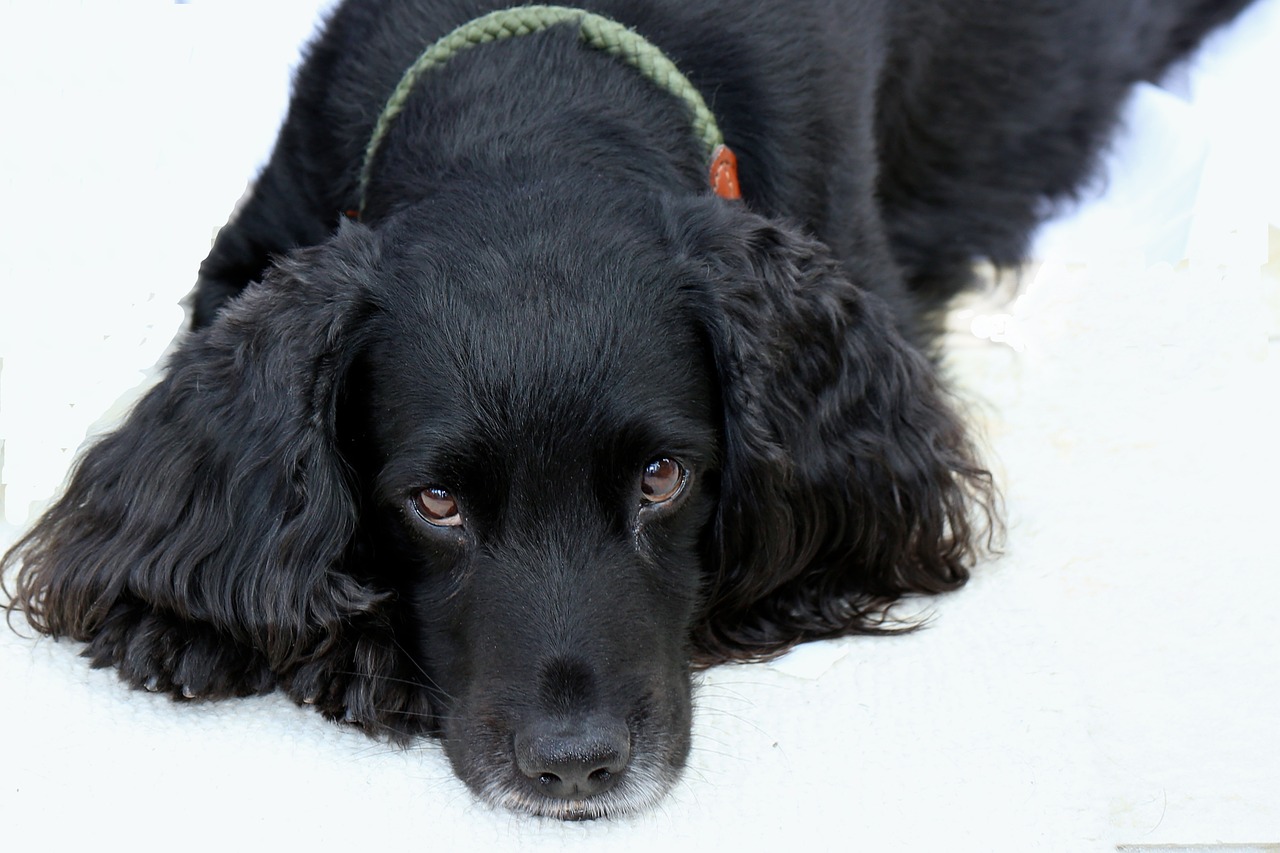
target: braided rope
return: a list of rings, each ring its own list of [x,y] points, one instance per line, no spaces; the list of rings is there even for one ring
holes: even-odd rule
[[[723,141],[722,135],[702,96],[661,50],[632,30],[608,18],[581,10],[562,6],[530,5],[492,12],[458,27],[427,48],[404,74],[388,100],[377,121],[365,153],[359,180],[360,205],[358,210],[363,211],[374,159],[388,131],[402,110],[421,77],[458,54],[475,46],[540,32],[558,24],[578,22],[580,39],[586,44],[625,62],[658,87],[671,93],[685,103],[689,109],[695,134],[705,147],[709,160]]]

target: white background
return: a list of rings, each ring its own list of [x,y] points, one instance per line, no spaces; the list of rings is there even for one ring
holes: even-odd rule
[[[775,665],[719,668],[700,687],[691,771],[656,812],[626,821],[560,824],[495,813],[471,800],[434,744],[399,753],[275,698],[184,707],[123,689],[110,673],[90,671],[69,646],[0,635],[0,822],[13,849],[124,842],[136,849],[216,849],[262,837],[282,846],[496,847],[696,844],[705,848],[1104,850],[1117,843],[1280,841],[1280,633],[1274,617],[1280,582],[1275,530],[1280,521],[1280,299],[1277,295],[1280,211],[1280,0],[1264,0],[1160,87],[1141,88],[1092,201],[1044,232],[1018,287],[973,300],[955,313],[951,365],[1004,484],[1011,522],[1007,551],[962,592],[937,601],[934,627],[911,637],[812,644]],[[288,70],[316,19],[314,2],[30,3],[0,5],[0,341],[1,543],[55,491],[89,427],[119,417],[184,321],[180,306],[213,236],[267,154],[286,99]]]

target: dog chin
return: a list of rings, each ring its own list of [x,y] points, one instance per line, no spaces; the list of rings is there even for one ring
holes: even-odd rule
[[[657,804],[678,781],[680,768],[655,758],[632,763],[615,786],[601,794],[581,799],[555,799],[530,791],[526,779],[493,778],[473,790],[481,800],[495,807],[546,818],[573,821],[615,818],[645,811]]]

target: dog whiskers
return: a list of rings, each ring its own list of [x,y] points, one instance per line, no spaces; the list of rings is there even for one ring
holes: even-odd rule
[[[428,685],[421,685],[433,691],[437,695],[451,701],[455,698],[446,691],[433,679],[422,665],[417,661],[413,655],[409,653],[393,634],[390,638],[392,643],[398,648],[406,660],[416,668],[429,683]]]

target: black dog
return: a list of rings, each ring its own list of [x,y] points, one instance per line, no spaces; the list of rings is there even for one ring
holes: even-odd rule
[[[1247,0],[738,0],[698,9],[683,0],[587,4],[656,43],[707,100],[740,164],[741,202],[713,194],[688,104],[617,57],[583,43],[575,23],[468,49],[419,79],[376,150],[363,203],[358,178],[376,120],[404,71],[437,37],[493,8],[482,2],[366,0],[339,7],[298,76],[293,104],[272,158],[244,209],[220,234],[194,293],[194,329],[123,427],[86,452],[65,494],[3,560],[20,568],[11,602],[40,632],[82,640],[95,666],[115,666],[130,684],[195,699],[284,690],[294,699],[393,740],[440,733],[459,776],[490,802],[564,818],[616,813],[652,802],[674,782],[690,745],[690,667],[774,655],[803,640],[890,629],[884,607],[903,595],[957,589],[996,525],[994,490],[926,354],[931,318],[965,283],[975,257],[1013,264],[1047,203],[1080,185],[1131,84],[1156,75]]]

